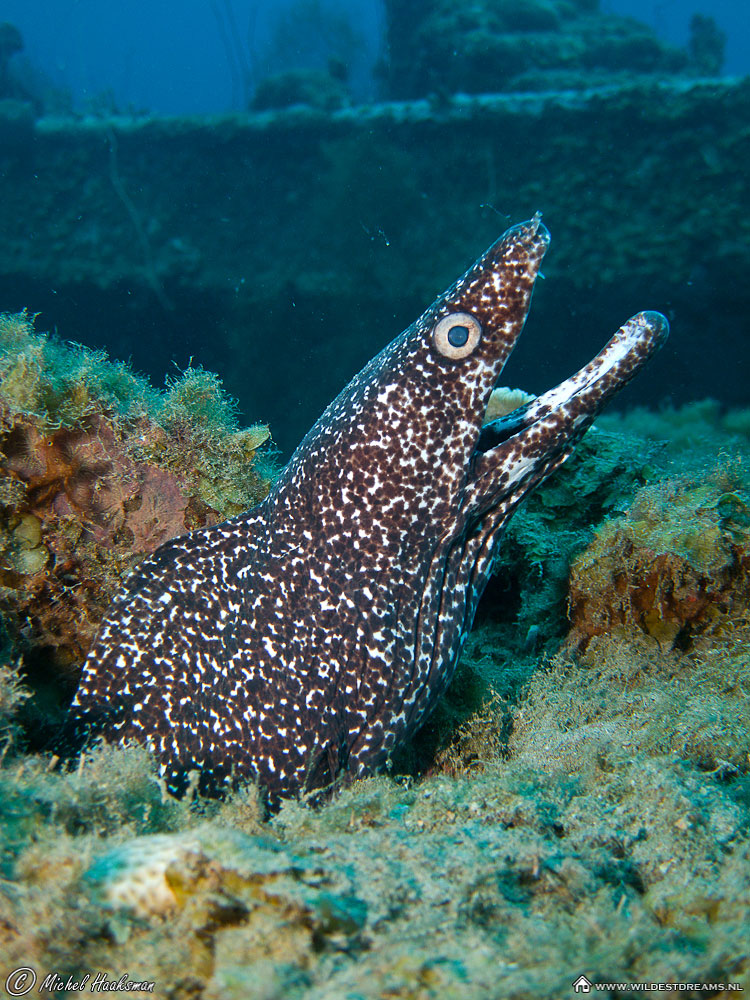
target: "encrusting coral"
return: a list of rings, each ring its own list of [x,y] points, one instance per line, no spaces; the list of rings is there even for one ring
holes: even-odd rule
[[[589,547],[572,562],[570,581],[570,614],[574,638],[582,641],[611,630],[615,624],[634,623],[661,642],[688,644],[697,633],[728,627],[729,620],[742,614],[750,600],[750,488],[742,466],[723,463],[699,480],[689,475],[669,476],[640,489],[624,516],[604,522]]]
[[[271,470],[267,457],[257,450],[270,438],[267,426],[239,429],[233,401],[226,396],[217,375],[191,367],[159,393],[122,364],[109,361],[105,355],[34,332],[32,318],[23,313],[0,316],[0,608],[28,671],[71,676],[84,657],[96,627],[123,575],[143,556],[174,535],[217,522],[258,502],[268,492]]]

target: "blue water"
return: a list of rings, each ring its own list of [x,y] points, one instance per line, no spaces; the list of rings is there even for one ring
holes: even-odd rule
[[[145,110],[160,114],[215,113],[241,108],[257,77],[263,74],[281,17],[292,4],[280,0],[125,0],[5,0],[0,6],[0,21],[10,21],[22,31],[26,51],[14,60],[25,60],[27,67],[69,92],[76,109]],[[295,65],[324,65],[329,52],[346,46],[351,63],[350,85],[356,99],[371,99],[376,93],[371,70],[382,52],[383,16],[381,0],[320,0],[307,6],[320,13],[318,24],[298,25],[297,40],[286,27],[285,69]],[[728,74],[750,73],[750,19],[746,0],[602,0],[602,9],[639,18],[653,27],[663,39],[683,47],[687,41],[689,20],[694,12],[711,13],[728,36],[724,71]],[[350,41],[348,46],[344,24],[348,24]]]
[[[688,41],[690,20],[695,13],[710,14],[727,35],[725,74],[730,75],[744,75],[750,72],[750,18],[747,0],[647,0],[602,0],[601,10],[634,17],[651,26],[663,40],[683,48]]]
[[[0,21],[10,21],[21,30],[26,47],[22,58],[49,77],[56,86],[69,90],[78,109],[97,108],[108,101],[119,109],[147,110],[158,114],[215,113],[241,108],[246,101],[245,72],[251,77],[262,74],[278,27],[284,33],[282,17],[292,4],[268,0],[116,0],[7,0],[0,4]],[[321,12],[317,25],[300,25],[297,40],[286,30],[289,43],[288,63],[278,68],[288,69],[293,61],[305,67],[324,65],[330,48],[336,51],[342,33],[341,20],[351,24],[355,44],[349,47],[353,62],[351,81],[355,96],[364,99],[372,96],[371,69],[378,56],[382,35],[382,14],[379,0],[358,0],[356,7],[342,0],[308,4],[312,15]]]
[[[267,420],[287,456],[333,396],[383,344],[414,318],[448,278],[453,278],[510,223],[542,208],[561,254],[574,243],[580,221],[563,192],[574,191],[586,217],[624,227],[623,250],[600,281],[592,271],[589,287],[624,296],[618,306],[595,318],[602,301],[591,294],[589,327],[608,330],[631,311],[647,307],[668,311],[677,331],[670,345],[669,377],[645,375],[632,390],[648,405],[715,397],[730,405],[745,404],[747,380],[716,351],[706,363],[705,338],[720,340],[733,360],[745,326],[745,236],[734,220],[748,218],[748,191],[741,172],[744,86],[697,88],[712,100],[709,116],[695,104],[695,126],[661,127],[633,167],[630,134],[615,121],[601,123],[611,140],[591,167],[597,205],[577,168],[569,175],[535,146],[534,195],[516,197],[512,137],[497,133],[478,158],[470,147],[445,175],[453,150],[427,147],[419,130],[380,143],[367,115],[353,112],[349,138],[332,145],[327,123],[297,129],[297,116],[285,117],[279,146],[254,141],[259,121],[239,122],[237,145],[221,145],[238,122],[193,121],[182,134],[182,201],[163,203],[173,168],[164,141],[172,126],[130,130],[129,123],[110,127],[112,113],[217,116],[247,108],[260,83],[289,70],[322,70],[316,83],[297,74],[321,108],[398,97],[431,97],[437,119],[453,93],[625,83],[642,71],[688,76],[708,71],[713,61],[664,52],[640,31],[608,23],[588,44],[592,61],[567,59],[568,48],[555,49],[555,20],[543,48],[529,49],[523,28],[498,20],[489,39],[481,33],[497,12],[492,0],[441,0],[443,19],[420,34],[408,22],[420,0],[45,0],[0,0],[0,48],[15,24],[26,44],[5,69],[0,51],[0,97],[23,97],[0,114],[0,182],[37,179],[43,142],[69,125],[51,122],[34,131],[33,120],[44,114],[94,115],[94,127],[73,128],[70,191],[56,189],[61,174],[67,184],[66,146],[52,147],[54,183],[19,194],[62,209],[19,227],[11,187],[0,229],[16,227],[16,247],[0,265],[0,309],[40,311],[42,327],[127,359],[161,386],[166,372],[195,360],[220,374],[248,420]],[[750,74],[750,21],[745,0],[600,0],[602,13],[639,18],[666,44],[686,49],[693,15],[712,16],[726,37],[724,75]],[[554,357],[522,342],[508,380],[539,392],[570,372],[544,368]],[[462,40],[450,19],[479,6],[485,20]],[[618,208],[615,184],[625,177],[625,204],[646,203],[636,228]],[[666,259],[660,232],[682,227],[681,260]],[[234,332],[249,329],[277,332],[278,362],[259,339]],[[543,5],[517,0],[510,17],[548,16]],[[450,215],[458,220],[444,255],[437,230]],[[578,337],[578,303],[566,304],[569,335]],[[626,274],[634,258],[640,262],[626,282],[613,282],[612,274]],[[525,163],[529,145],[522,127],[516,138]],[[291,403],[285,394],[289,382],[305,385]],[[666,183],[673,156],[679,195]],[[503,49],[503,23],[519,40]],[[320,100],[329,86],[335,91],[331,106]],[[73,248],[58,260],[48,247]],[[733,94],[723,111],[716,94]],[[392,28],[386,49],[386,2]],[[227,224],[232,236],[222,243],[218,235]],[[638,242],[653,248],[653,263]]]

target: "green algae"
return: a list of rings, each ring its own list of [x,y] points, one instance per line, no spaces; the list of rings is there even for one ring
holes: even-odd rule
[[[574,556],[590,541],[594,529],[603,519],[623,510],[639,485],[644,483],[658,459],[661,446],[657,443],[645,445],[621,434],[615,434],[594,428],[580,444],[576,452],[546,486],[527,499],[513,518],[495,558],[495,573],[500,578],[512,576],[517,593],[513,627],[524,641],[533,627],[537,629],[536,644],[543,645],[551,639],[558,639],[567,629],[566,607],[569,566]]]
[[[626,511],[599,526],[590,545],[572,562],[570,578],[570,615],[575,633],[584,639],[624,622],[633,622],[664,642],[688,646],[701,632],[721,630],[744,612],[750,595],[750,545],[742,523],[750,495],[750,477],[745,471],[743,483],[740,460],[731,476],[738,489],[727,495],[727,463],[709,460],[700,465],[692,453],[688,473],[681,462],[640,489]]]
[[[18,314],[0,314],[0,372],[3,404],[15,412],[32,414],[43,417],[50,426],[70,425],[97,409],[104,409],[122,415],[137,413],[157,406],[159,394],[124,363],[110,360],[104,351],[92,351],[76,344],[67,344],[35,331],[34,324],[35,317],[24,311]]]
[[[639,406],[623,414],[604,414],[597,419],[598,426],[608,431],[625,433],[642,439],[660,442],[670,455],[680,455],[683,462],[689,463],[691,455],[698,461],[705,461],[708,452],[723,453],[746,450],[750,444],[750,408],[726,409],[714,398],[694,401],[678,407],[666,406],[654,411]]]
[[[151,419],[167,433],[168,439],[143,444],[150,456],[161,454],[168,462],[186,464],[184,452],[188,450],[191,463],[203,464],[213,485],[211,500],[215,501],[227,492],[229,501],[236,502],[243,467],[256,449],[270,440],[270,431],[263,424],[240,430],[237,420],[237,402],[227,394],[217,374],[199,367],[189,367],[177,377],[167,376],[165,391],[156,390],[125,363],[111,360],[104,351],[93,351],[74,343],[66,343],[34,329],[34,318],[25,311],[18,314],[0,314],[0,376],[2,380],[2,405],[12,414],[39,416],[47,427],[74,427],[90,416],[103,413],[125,420]],[[273,467],[268,455],[263,470],[267,475]]]
[[[564,641],[563,570],[607,518],[663,523],[666,511],[646,504],[643,490],[657,498],[677,480],[698,509],[708,508],[727,534],[741,529],[745,502],[744,448],[727,426],[717,431],[702,455],[673,446],[648,448],[631,433],[589,435],[579,462],[573,461],[517,516],[513,545],[499,565],[515,598],[508,610],[484,607],[453,688],[430,776],[384,775],[355,783],[318,808],[291,801],[269,822],[255,788],[243,788],[223,803],[168,798],[145,750],[95,747],[76,768],[8,745],[0,766],[4,845],[0,905],[0,954],[5,965],[35,964],[81,974],[93,968],[155,980],[155,995],[178,998],[469,998],[554,998],[572,995],[572,982],[583,973],[593,981],[750,983],[750,741],[750,622],[737,615],[684,646],[665,644],[631,621],[592,638],[583,649]],[[0,672],[0,699],[9,725],[22,696],[17,675]],[[539,596],[537,578],[524,568],[532,554],[558,582]],[[538,646],[524,643],[529,601],[543,621]],[[731,458],[731,471],[714,469],[717,434]]]
[[[361,781],[318,810],[288,802],[274,821],[248,834],[235,829],[229,801],[207,818],[202,807],[162,816],[149,828],[96,830],[98,823],[82,823],[75,835],[62,819],[51,815],[17,854],[12,879],[26,891],[5,908],[4,918],[18,936],[4,942],[8,961],[20,961],[21,951],[43,965],[62,960],[72,971],[138,969],[140,977],[156,979],[162,996],[247,997],[537,997],[565,996],[579,974],[612,981],[677,980],[749,983],[747,948],[750,796],[744,778],[703,769],[650,743],[620,704],[605,706],[582,672],[567,674],[567,716],[561,716],[570,752],[550,753],[550,732],[561,742],[560,700],[545,700],[561,679],[550,672],[516,708],[533,716],[533,725],[519,726],[510,754],[469,777],[434,776],[413,786],[382,777]],[[74,776],[53,772],[46,778],[64,788]],[[64,907],[76,898],[76,921],[70,922]],[[19,791],[33,778],[10,774]],[[137,765],[145,788],[150,775],[142,760]],[[601,719],[597,729],[586,719],[593,711]]]
[[[123,577],[141,558],[167,539],[248,509],[266,495],[275,472],[269,429],[260,423],[244,429],[238,425],[236,405],[215,374],[194,366],[167,381],[165,391],[156,390],[127,366],[104,355],[35,330],[32,316],[0,314],[0,612],[10,645],[7,664],[18,662],[34,693],[23,709],[26,736],[41,745],[71,699],[81,664],[100,621]]]
[[[14,720],[17,711],[30,696],[30,692],[25,688],[20,677],[19,664],[10,661],[10,644],[4,641],[0,662],[0,747],[4,751],[18,728]]]

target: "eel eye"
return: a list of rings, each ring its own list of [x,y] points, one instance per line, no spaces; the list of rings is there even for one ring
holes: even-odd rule
[[[444,317],[436,324],[433,334],[433,338],[436,349],[442,355],[450,359],[459,360],[465,358],[473,352],[479,342],[481,334],[481,327],[478,321],[471,315],[467,313],[455,313]]]

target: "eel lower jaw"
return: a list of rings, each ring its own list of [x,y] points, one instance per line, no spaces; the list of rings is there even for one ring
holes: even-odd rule
[[[466,498],[468,505],[483,508],[489,503],[496,503],[504,495],[513,495],[521,488],[523,492],[542,481],[567,458],[582,435],[608,401],[630,381],[666,340],[669,330],[667,319],[657,312],[643,312],[633,317],[624,324],[595,358],[570,378],[504,416],[485,425],[480,432],[472,459],[471,485]]]
[[[511,411],[484,424],[475,447],[475,454],[482,454],[514,438],[530,436],[535,426],[543,422],[553,414],[567,415],[564,424],[572,430],[581,422],[589,424],[608,401],[627,384],[667,339],[669,326],[665,317],[655,312],[644,312],[636,315],[623,325],[595,358],[571,377],[538,397],[531,397]],[[517,390],[508,393],[508,398],[525,395]]]

